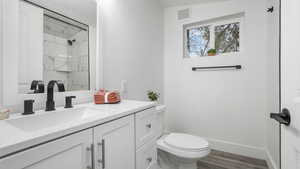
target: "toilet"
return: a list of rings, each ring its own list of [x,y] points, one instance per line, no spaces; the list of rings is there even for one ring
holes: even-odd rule
[[[164,127],[163,126],[163,117],[166,107],[164,106],[157,106],[156,108],[158,115],[159,120],[161,124],[159,134],[160,132],[161,136],[157,141],[156,143],[158,151],[161,151],[169,157],[173,164],[174,165],[178,167],[178,169],[197,169],[197,161],[202,158],[206,156],[210,153],[210,149],[209,144],[206,140],[200,137],[188,134],[182,133],[173,133],[163,134]],[[168,167],[165,167],[159,166],[163,169],[164,169]]]

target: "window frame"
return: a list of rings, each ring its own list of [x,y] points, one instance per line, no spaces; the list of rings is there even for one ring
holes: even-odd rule
[[[215,56],[221,56],[231,54],[236,54],[241,52],[242,50],[242,45],[243,33],[242,35],[243,29],[243,18],[241,17],[236,17],[234,18],[222,19],[215,21],[207,22],[203,23],[199,22],[191,23],[194,25],[190,26],[187,26],[183,25],[183,30],[184,38],[183,43],[184,50],[184,54],[183,58],[187,58],[185,59],[192,58],[199,58],[206,57],[209,55],[191,57],[189,56],[188,47],[188,43],[187,30],[195,28],[204,27],[209,27],[210,35],[209,49],[214,48],[215,48],[215,27],[218,26],[235,23],[239,23],[239,39],[240,44],[239,51],[235,52],[231,52],[218,54]]]

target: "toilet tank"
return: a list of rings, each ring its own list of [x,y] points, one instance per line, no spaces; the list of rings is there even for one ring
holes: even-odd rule
[[[157,132],[157,136],[158,138],[162,136],[164,132],[165,127],[164,126],[164,115],[166,110],[166,106],[164,105],[158,105],[157,107],[156,105],[157,120],[156,119],[157,125],[156,124]]]

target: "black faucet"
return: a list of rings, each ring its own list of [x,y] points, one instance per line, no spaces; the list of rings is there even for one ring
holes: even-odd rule
[[[43,81],[39,80],[33,80],[31,84],[31,88],[29,89],[34,90],[34,93],[44,93],[44,87],[45,89]]]
[[[61,83],[63,82],[58,80],[56,81],[57,80],[53,80],[49,82],[47,86],[47,96],[46,107],[46,111],[51,111],[55,110],[55,103],[53,98],[54,90],[54,86],[56,83],[58,87],[58,91],[61,92],[65,92],[65,88],[63,83]]]

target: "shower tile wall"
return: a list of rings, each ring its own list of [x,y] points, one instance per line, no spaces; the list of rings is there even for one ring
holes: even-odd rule
[[[71,38],[69,39],[76,39],[76,42],[71,46],[70,47],[70,55],[73,57],[70,57],[70,64],[72,72],[69,73],[69,80],[68,82],[70,90],[88,90],[89,88],[89,68],[88,57],[89,53],[88,38],[88,32],[86,31],[81,31]]]
[[[49,80],[62,80],[64,83],[67,91],[76,90],[85,90],[89,89],[88,76],[89,72],[88,67],[88,46],[87,31],[81,31],[71,38],[69,39],[76,39],[76,41],[71,45],[68,44],[67,39],[59,37],[45,33],[44,36],[44,73],[43,75],[45,83],[48,83]]]
[[[44,65],[44,71],[43,75],[44,81],[47,85],[50,80],[62,80],[67,88],[68,88],[68,73],[64,71],[57,71],[55,67],[55,60],[59,57],[65,57],[67,60],[68,54],[68,46],[67,39],[62,38],[48,34],[44,33],[44,60],[43,58]]]

